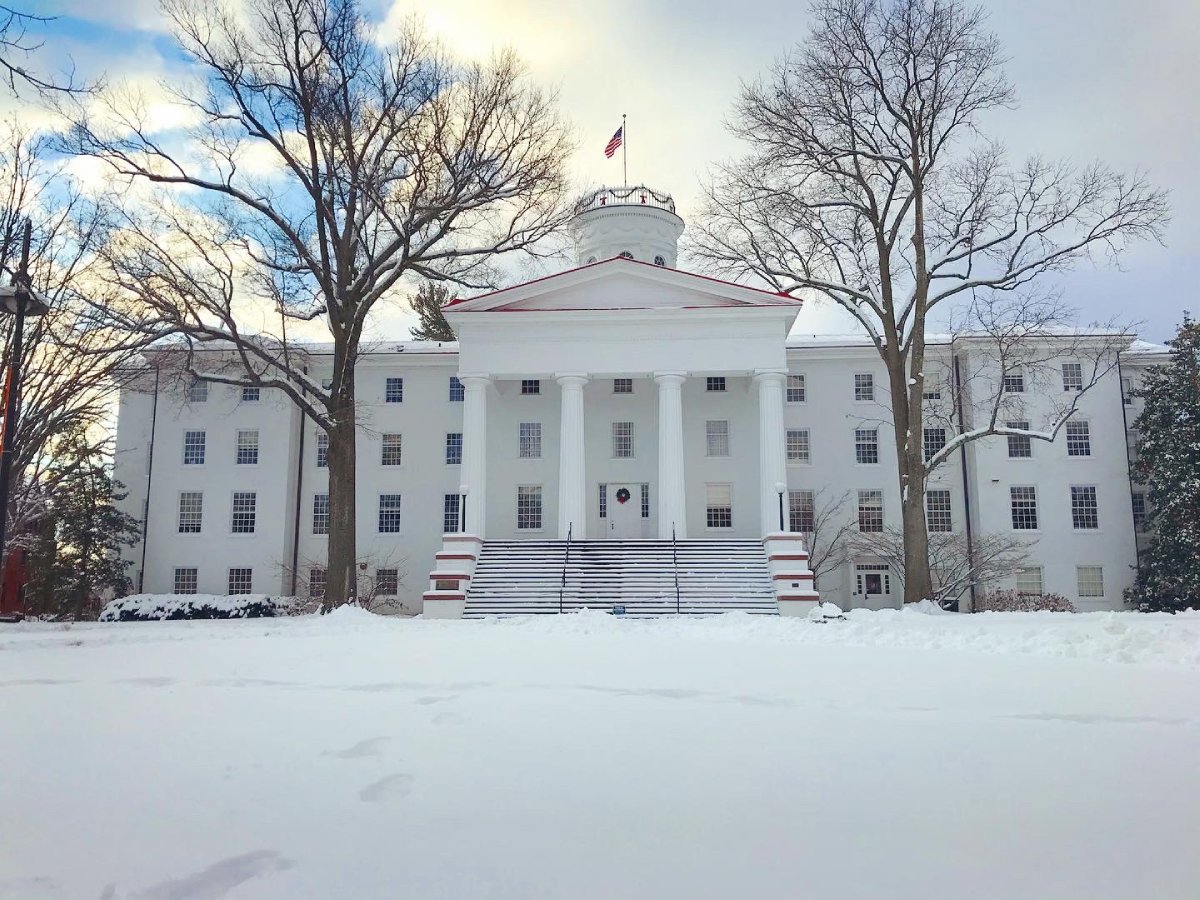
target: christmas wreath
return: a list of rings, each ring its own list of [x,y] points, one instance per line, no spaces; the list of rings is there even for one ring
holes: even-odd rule
[[[629,490],[625,488],[622,488],[617,491],[616,496],[617,501],[621,504],[628,502],[631,496]]]

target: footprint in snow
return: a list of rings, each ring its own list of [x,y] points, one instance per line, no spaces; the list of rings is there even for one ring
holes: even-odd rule
[[[343,759],[351,759],[376,756],[381,755],[383,748],[390,740],[385,736],[381,736],[363,740],[349,747],[339,751],[326,751],[325,755]]]
[[[365,787],[359,792],[359,796],[362,801],[376,803],[402,799],[410,794],[414,780],[413,776],[403,773],[397,773],[388,776]]]

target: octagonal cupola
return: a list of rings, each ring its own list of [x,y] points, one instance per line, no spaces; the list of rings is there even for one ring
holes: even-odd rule
[[[685,225],[676,213],[673,199],[669,194],[641,185],[620,187],[602,187],[585,195],[577,204],[573,226],[576,243],[578,264],[584,265],[619,256],[670,268],[677,268],[678,242]]]

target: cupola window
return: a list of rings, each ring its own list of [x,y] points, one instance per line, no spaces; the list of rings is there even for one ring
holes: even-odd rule
[[[665,258],[661,255],[656,255],[654,258],[654,265],[662,267],[665,267],[666,263]]]
[[[634,259],[633,254],[627,250],[623,250],[620,255],[623,258],[630,259]]]

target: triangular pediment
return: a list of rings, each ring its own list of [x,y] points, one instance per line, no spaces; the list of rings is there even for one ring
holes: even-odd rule
[[[769,306],[782,306],[798,309],[800,304],[796,299],[676,270],[618,258],[583,267],[452,304],[446,311],[451,315],[462,312],[539,312],[626,310],[710,309]]]

